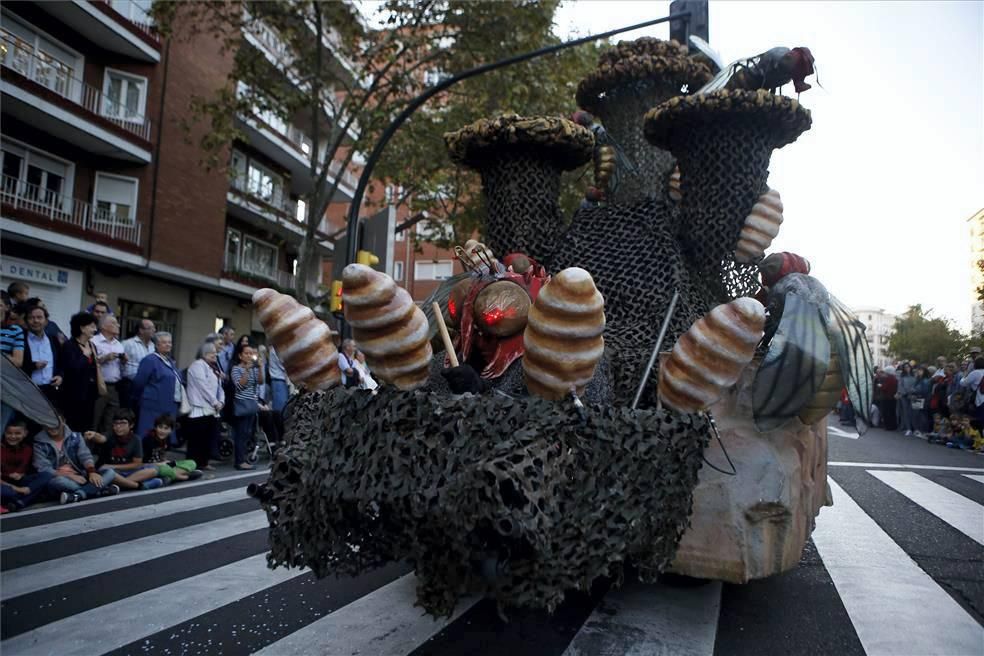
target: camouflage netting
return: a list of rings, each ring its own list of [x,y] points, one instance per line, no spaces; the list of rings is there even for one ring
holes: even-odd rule
[[[556,117],[525,117],[509,114],[492,120],[482,119],[457,131],[445,134],[445,141],[452,160],[480,171],[488,207],[485,243],[499,257],[514,252],[522,252],[541,261],[566,224],[557,202],[561,172],[578,167],[590,160],[594,145],[594,136],[590,131],[568,120]]]
[[[325,393],[305,393],[288,408],[287,446],[276,455],[268,484],[259,495],[270,520],[270,566],[308,566],[317,576],[363,573],[386,562],[405,560],[413,565],[419,578],[417,602],[434,615],[449,615],[462,593],[483,591],[503,605],[554,609],[567,590],[586,589],[600,576],[620,578],[624,564],[632,564],[647,581],[669,564],[688,520],[702,452],[711,435],[705,418],[660,411],[636,411],[609,405],[588,405],[584,422],[570,404],[497,395],[453,397],[384,387],[377,394],[339,388]]]

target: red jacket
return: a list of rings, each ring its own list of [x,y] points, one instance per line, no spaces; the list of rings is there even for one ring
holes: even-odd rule
[[[23,442],[16,447],[12,447],[4,441],[0,443],[0,472],[4,481],[10,482],[9,475],[13,473],[18,473],[22,475],[27,474],[32,462],[33,452],[33,447],[29,444]]]

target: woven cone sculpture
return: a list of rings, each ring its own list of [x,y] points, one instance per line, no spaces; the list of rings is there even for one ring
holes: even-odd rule
[[[403,390],[412,390],[427,384],[432,351],[428,336],[428,320],[406,290],[396,285],[392,278],[365,265],[349,264],[343,271],[344,308],[346,321],[352,326],[353,336],[366,358],[375,376]]]
[[[327,325],[315,316],[312,310],[292,297],[265,287],[255,292],[252,299],[262,325],[283,363],[290,379],[296,384],[310,390],[325,390],[340,382],[340,372],[337,365],[338,352],[331,339],[331,334]]]
[[[605,326],[604,299],[596,287],[590,274],[582,268],[572,267],[560,272],[541,290],[529,314],[524,336],[525,352],[523,359],[524,380],[531,394],[550,400],[559,400],[568,395],[573,387],[578,394],[582,394],[604,352],[604,340],[602,336]]]

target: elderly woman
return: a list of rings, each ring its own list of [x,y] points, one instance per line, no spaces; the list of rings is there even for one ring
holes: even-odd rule
[[[360,381],[359,371],[356,364],[356,345],[354,339],[345,339],[342,343],[342,347],[337,360],[339,368],[341,372],[341,382],[344,387],[360,387]]]
[[[218,428],[218,418],[225,401],[221,378],[216,366],[218,352],[214,343],[207,342],[202,345],[199,356],[187,370],[187,394],[191,412],[183,423],[184,436],[187,440],[187,457],[196,462],[198,469],[209,470],[215,469],[208,464],[211,452],[212,440]]]
[[[131,386],[131,395],[134,407],[138,408],[138,420],[136,434],[144,436],[154,427],[154,418],[163,415],[178,416],[183,390],[180,375],[171,356],[172,346],[172,335],[167,332],[157,332],[154,337],[156,351],[150,354],[141,361]],[[172,443],[176,443],[176,439],[172,436]]]
[[[91,341],[97,330],[97,324],[94,316],[86,312],[81,312],[72,316],[70,322],[71,339],[64,344],[60,353],[60,359],[63,379],[60,391],[60,405],[66,422],[70,429],[80,433],[94,429],[94,407],[99,396],[97,383],[99,376],[96,351]]]

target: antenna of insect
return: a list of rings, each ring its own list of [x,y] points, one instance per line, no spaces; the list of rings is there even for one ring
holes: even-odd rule
[[[463,248],[460,246],[455,246],[454,251],[456,257],[461,263],[464,269],[468,271],[476,271],[477,268],[465,252]]]

